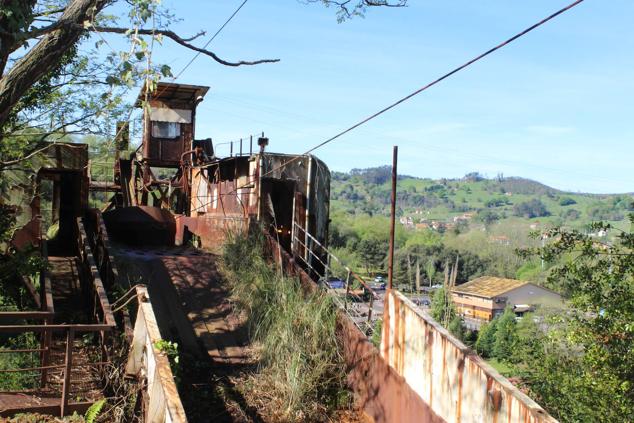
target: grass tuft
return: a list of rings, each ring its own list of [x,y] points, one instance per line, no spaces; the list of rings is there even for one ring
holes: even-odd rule
[[[336,333],[336,308],[329,297],[320,291],[310,294],[303,290],[298,279],[282,276],[263,258],[263,235],[256,232],[249,235],[231,234],[224,247],[223,260],[233,297],[241,309],[248,313],[251,338],[261,347],[261,358],[259,372],[251,378],[246,389],[257,395],[261,404],[265,404],[274,420],[287,421],[319,421],[343,406],[348,406],[350,400],[345,385],[345,370]],[[262,402],[263,396],[268,402]]]

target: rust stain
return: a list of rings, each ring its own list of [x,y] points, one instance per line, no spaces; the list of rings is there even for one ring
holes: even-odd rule
[[[433,333],[430,327],[427,327],[426,334],[425,333],[426,339],[426,347],[427,345],[426,353],[427,365],[429,376],[428,381],[429,379],[429,392],[430,390],[429,399],[429,405],[432,406],[433,394],[433,371],[432,367],[433,361],[433,343],[434,345]]]
[[[460,423],[461,419],[462,398],[463,378],[464,369],[465,361],[465,357],[463,356],[458,359],[457,371],[458,373],[458,394],[456,408],[457,406],[456,413],[456,423]]]
[[[512,403],[513,405],[512,397],[509,395],[507,395],[507,407],[508,423],[511,423],[512,415]]]
[[[388,290],[385,297],[383,318],[382,329],[382,340],[381,344],[382,350],[382,356],[385,360],[389,360],[389,353],[390,333],[389,329],[390,321],[389,305],[391,296],[390,290]]]
[[[393,365],[401,375],[402,374],[402,370],[399,362],[401,358],[401,345],[399,336],[399,332],[401,323],[400,308],[400,303],[394,299],[394,313],[396,317],[394,324],[394,332],[393,336],[394,340],[393,359]]]

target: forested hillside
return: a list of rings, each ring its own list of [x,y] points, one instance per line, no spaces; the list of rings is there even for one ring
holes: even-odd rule
[[[593,232],[589,226],[591,222],[600,220],[608,222],[617,229],[629,229],[628,213],[634,210],[632,194],[617,194],[603,195],[563,192],[529,179],[499,175],[491,180],[476,173],[470,173],[459,179],[425,179],[401,175],[398,180],[396,250],[396,282],[414,288],[417,271],[423,284],[441,281],[445,265],[459,257],[458,284],[484,274],[533,280],[545,282],[546,269],[552,264],[520,259],[514,251],[518,248],[536,246],[549,241],[540,239],[540,234],[553,227],[577,229],[607,241],[618,234],[618,230]],[[348,173],[333,172],[331,187],[331,224],[330,244],[344,260],[369,275],[385,272],[389,227],[389,211],[391,167],[385,166],[366,169],[354,169]]]
[[[541,222],[553,225],[562,225],[580,228],[591,221],[602,220],[624,225],[634,197],[630,194],[620,194],[606,195],[563,192],[529,179],[499,175],[491,180],[473,172],[460,179],[425,179],[408,176],[400,176],[398,181],[397,212],[398,217],[411,216],[418,224],[422,219],[448,221],[467,212],[476,212],[475,220],[490,224],[496,221],[517,218],[526,220],[536,218]],[[354,169],[348,173],[334,172],[331,185],[333,210],[354,214],[389,215],[391,167],[385,166],[366,169]]]

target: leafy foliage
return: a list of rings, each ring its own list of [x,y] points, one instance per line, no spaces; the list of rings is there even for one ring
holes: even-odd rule
[[[542,201],[538,199],[532,199],[532,200],[525,202],[520,203],[515,205],[513,209],[514,215],[529,218],[541,217],[551,215]]]
[[[541,248],[522,251],[525,256],[539,255],[546,261],[560,260],[562,264],[554,267],[549,276],[552,283],[560,285],[570,293],[570,302],[574,312],[554,317],[551,322],[552,328],[543,338],[542,347],[531,353],[527,359],[529,363],[524,374],[530,388],[559,418],[565,421],[634,421],[634,357],[631,352],[634,341],[634,249],[634,235],[632,231],[618,233],[616,242],[609,244],[599,243],[592,237],[576,231],[569,231],[556,228],[547,234],[557,240]],[[611,224],[595,223],[591,229],[597,231],[612,231]],[[634,215],[631,220],[634,225]]]
[[[86,412],[84,418],[86,423],[94,423],[99,415],[102,409],[106,402],[106,399],[101,399],[90,406]]]
[[[496,325],[495,336],[492,352],[495,357],[502,361],[510,360],[513,354],[517,338],[515,331],[516,322],[515,319],[515,315],[513,311],[510,307],[507,307],[504,312],[499,318]]]
[[[480,329],[478,335],[475,345],[476,351],[481,355],[485,357],[494,357],[494,347],[496,338],[497,328],[498,319],[496,318],[490,322],[483,324]]]

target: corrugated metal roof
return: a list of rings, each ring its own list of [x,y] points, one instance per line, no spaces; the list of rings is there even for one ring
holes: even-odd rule
[[[526,281],[488,276],[483,276],[458,286],[453,289],[453,292],[480,296],[481,297],[492,298],[503,294],[509,291],[530,283],[531,282]]]
[[[171,101],[172,100],[192,102],[199,96],[205,96],[210,87],[193,85],[159,82],[154,92],[149,94],[149,98],[155,100]],[[140,107],[142,102],[145,98],[145,85],[141,90],[136,103],[136,107]]]

